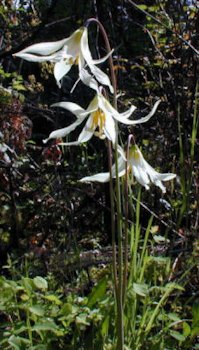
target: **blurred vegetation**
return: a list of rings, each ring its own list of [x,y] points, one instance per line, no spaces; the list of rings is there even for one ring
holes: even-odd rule
[[[114,332],[111,318],[114,312],[112,289],[109,281],[111,253],[110,214],[107,185],[81,185],[77,180],[84,176],[107,169],[106,149],[97,138],[82,147],[60,148],[55,140],[44,145],[42,141],[52,130],[70,124],[73,119],[70,113],[50,108],[51,103],[70,100],[86,107],[92,95],[89,89],[83,90],[80,82],[71,94],[76,78],[75,67],[64,79],[62,89],[58,88],[53,76],[53,67],[51,63],[34,64],[13,58],[12,54],[36,42],[58,40],[67,37],[90,17],[97,17],[104,23],[113,49],[114,67],[117,77],[120,100],[118,108],[122,109],[132,103],[139,107],[136,118],[150,109],[156,99],[160,98],[162,102],[155,116],[146,124],[132,128],[122,128],[122,137],[133,131],[136,136],[136,141],[151,164],[164,172],[171,171],[177,174],[177,181],[168,187],[164,198],[155,187],[151,192],[142,191],[140,213],[137,217],[130,213],[130,221],[140,223],[140,232],[132,225],[132,232],[136,232],[141,255],[145,235],[152,215],[149,238],[144,253],[146,257],[142,281],[136,276],[132,277],[132,290],[128,305],[134,304],[134,311],[126,310],[127,317],[136,317],[136,323],[130,331],[140,342],[135,349],[198,349],[197,341],[199,334],[198,256],[199,252],[198,225],[199,216],[198,197],[197,136],[199,108],[198,65],[198,42],[199,30],[198,1],[148,1],[98,0],[80,1],[46,0],[20,1],[2,0],[0,7],[0,203],[0,263],[1,267],[0,292],[0,343],[2,349],[94,349],[114,349]],[[92,26],[94,37],[90,36],[90,45],[96,58],[105,53],[104,43],[96,29]],[[155,306],[165,296],[166,303],[162,304],[148,337],[144,337],[143,327],[153,314]],[[133,189],[132,202],[136,208],[139,189],[136,185]],[[108,73],[108,65],[102,66]],[[129,349],[135,348],[129,342]]]

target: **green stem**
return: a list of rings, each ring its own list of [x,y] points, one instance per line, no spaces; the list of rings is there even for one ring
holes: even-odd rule
[[[113,278],[115,291],[116,299],[117,299],[118,292],[117,277],[117,267],[116,250],[116,246],[115,227],[115,214],[114,195],[113,185],[112,170],[112,152],[111,143],[112,142],[108,141],[108,154],[109,168],[110,178],[109,187],[110,195],[111,215],[111,226],[112,246],[112,260]]]
[[[122,219],[121,200],[120,181],[118,171],[118,129],[116,124],[116,132],[115,155],[116,179],[116,200],[117,222],[118,248],[118,282],[116,282],[117,275],[116,270],[116,257],[115,222],[115,214],[113,211],[114,208],[113,203],[113,198],[114,194],[113,191],[112,182],[110,181],[111,216],[112,215],[111,223],[112,221],[112,238],[113,260],[113,271],[115,282],[114,281],[115,292],[117,307],[117,330],[118,328],[117,337],[117,350],[124,350],[124,335],[123,312],[123,258],[122,235]],[[115,75],[112,55],[109,55],[109,63],[111,76],[111,80],[114,91],[113,100],[113,105],[116,110],[117,108],[117,84]],[[103,36],[105,43],[108,54],[111,52],[111,49],[108,37],[104,28],[100,21],[95,18],[90,18],[86,23],[87,26],[93,22],[97,23]],[[110,178],[112,179],[111,165],[110,158],[109,154],[109,164]]]
[[[134,141],[133,135],[129,135],[128,140],[126,155],[125,174],[124,196],[125,205],[124,203],[125,209],[125,215],[124,242],[124,263],[123,282],[123,303],[125,306],[125,301],[127,285],[128,269],[128,208],[128,168],[129,150],[132,138]]]

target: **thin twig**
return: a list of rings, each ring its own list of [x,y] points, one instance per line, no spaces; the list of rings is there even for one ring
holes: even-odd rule
[[[169,31],[174,35],[178,37],[181,41],[194,51],[198,56],[199,54],[199,50],[198,50],[190,43],[179,34],[174,31],[165,24],[159,20],[151,14],[145,10],[139,7],[134,1],[130,0],[124,0],[129,3],[138,10],[143,13],[147,16],[154,20],[155,22],[159,24],[163,27],[167,29]]]

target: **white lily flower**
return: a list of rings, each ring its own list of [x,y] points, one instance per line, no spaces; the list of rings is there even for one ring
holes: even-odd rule
[[[59,129],[52,132],[49,136],[44,142],[46,142],[50,139],[55,138],[62,138],[67,135],[72,131],[85,120],[86,116],[88,118],[84,127],[78,138],[78,140],[74,142],[63,143],[61,144],[67,146],[74,145],[78,145],[91,139],[92,136],[95,135],[102,139],[106,137],[115,145],[116,135],[116,128],[115,121],[118,121],[124,124],[129,125],[133,125],[145,122],[151,118],[154,114],[160,102],[161,101],[156,102],[151,112],[146,116],[137,120],[130,120],[129,118],[136,108],[133,104],[128,110],[123,113],[119,113],[102,94],[98,92],[87,108],[86,110],[74,103],[68,102],[62,102],[51,105],[57,107],[63,107],[71,112],[77,116],[77,120],[69,126],[65,128]]]
[[[61,80],[70,70],[73,65],[78,65],[80,73],[83,68],[88,67],[96,79],[101,85],[105,85],[109,87],[110,91],[113,92],[113,88],[111,84],[108,76],[100,69],[96,65],[106,61],[108,57],[112,54],[112,51],[102,58],[97,60],[95,60],[92,58],[88,43],[88,30],[86,27],[82,27],[77,30],[68,38],[53,42],[46,42],[34,44],[14,54],[14,56],[19,57],[28,61],[33,62],[42,62],[49,61],[55,63],[54,70],[54,75],[57,82],[60,87]],[[84,81],[84,74],[80,74],[80,79],[87,85],[90,87],[88,79]],[[91,74],[89,78],[92,78]]]
[[[148,190],[149,188],[150,182],[159,187],[164,194],[166,191],[166,189],[162,182],[163,181],[167,181],[171,180],[176,177],[176,174],[170,173],[160,173],[150,166],[148,162],[144,158],[142,154],[137,145],[133,145],[129,151],[129,156],[127,168],[128,172],[131,172],[138,182]],[[110,176],[109,172],[105,172],[107,173],[102,173],[96,174],[92,176],[85,177],[80,180],[80,182],[100,182],[102,183],[110,181]],[[118,173],[119,177],[125,175],[126,171],[126,161],[124,151],[122,155],[120,149],[120,155],[118,158]],[[112,168],[112,175],[114,179],[116,177],[115,172],[115,163]]]

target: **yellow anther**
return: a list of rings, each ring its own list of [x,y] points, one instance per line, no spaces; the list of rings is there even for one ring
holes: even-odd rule
[[[104,112],[98,109],[97,111],[93,113],[92,128],[92,129],[96,129],[98,126],[99,128],[100,135],[103,131],[103,128],[105,124],[105,116]]]
[[[70,57],[68,61],[70,65],[78,65],[79,60],[79,56],[78,55],[75,59],[71,57],[71,59]]]

